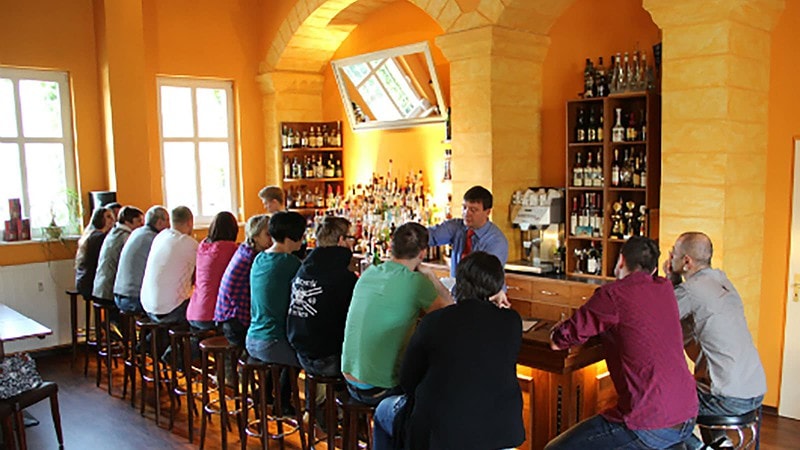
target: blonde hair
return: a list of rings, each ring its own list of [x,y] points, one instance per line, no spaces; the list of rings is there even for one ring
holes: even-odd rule
[[[254,238],[259,235],[262,231],[268,227],[270,215],[266,214],[261,214],[250,217],[245,224],[245,244],[251,247],[255,246]]]
[[[346,219],[342,217],[330,216],[325,216],[318,225],[315,232],[318,247],[332,247],[338,245],[340,237],[344,237],[348,234],[351,223]]]

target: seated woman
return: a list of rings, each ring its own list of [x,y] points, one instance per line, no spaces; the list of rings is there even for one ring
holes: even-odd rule
[[[459,262],[456,270],[455,305],[428,314],[423,318],[408,345],[400,374],[400,383],[405,395],[388,397],[378,405],[375,415],[375,450],[384,450],[388,448],[478,450],[512,448],[524,443],[525,435],[522,414],[522,397],[516,375],[516,360],[521,345],[522,327],[521,318],[514,310],[497,308],[488,298],[501,291],[504,285],[504,272],[500,261],[494,256],[484,252],[474,252]]]
[[[214,319],[222,328],[223,333],[230,343],[240,348],[244,348],[247,331],[250,324],[250,274],[252,265],[256,255],[272,246],[272,240],[268,233],[269,215],[263,214],[251,217],[245,225],[245,242],[240,245],[233,256],[224,272],[217,297]]]
[[[99,207],[93,211],[90,223],[86,228],[78,241],[78,245],[75,262],[76,276],[75,282],[77,291],[87,300],[92,299],[92,292],[101,249],[104,240],[108,232],[113,226],[116,220],[113,212],[109,209],[103,207]]]
[[[215,328],[214,315],[220,284],[225,271],[238,246],[235,242],[238,234],[238,224],[236,219],[230,212],[222,211],[215,216],[209,228],[208,236],[199,244],[196,259],[195,286],[186,313],[186,317],[193,329],[208,330]]]

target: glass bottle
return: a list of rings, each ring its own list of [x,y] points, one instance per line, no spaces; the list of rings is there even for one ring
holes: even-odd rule
[[[632,57],[632,64],[631,69],[632,75],[630,83],[630,91],[639,91],[641,83],[642,75],[640,71],[639,56],[639,51],[635,51]]]
[[[289,161],[288,157],[284,157],[283,169],[284,177],[285,178],[292,178],[292,174],[291,165]]]
[[[594,81],[594,69],[590,58],[586,58],[584,72],[584,89],[583,98],[589,98],[593,97]]]
[[[632,68],[630,63],[629,56],[628,52],[624,52],[624,59],[623,64],[624,70],[622,80],[620,92],[626,92],[631,90],[631,83],[633,76]]]
[[[575,236],[577,232],[578,220],[578,198],[573,196],[572,208],[570,216],[570,234]]]
[[[622,110],[621,108],[615,108],[616,116],[616,122],[612,130],[612,142],[623,142],[625,137],[625,128],[623,127],[621,122]]]
[[[588,126],[587,127],[586,138],[587,142],[596,142],[596,126],[595,109],[593,108],[589,110]]]
[[[615,187],[619,186],[620,182],[620,169],[618,157],[619,158],[618,149],[614,149],[614,159],[612,163],[611,176],[611,186]]]
[[[632,178],[633,168],[632,163],[628,149],[624,150],[622,165],[620,168],[619,177],[620,185],[624,187],[628,187],[632,186]]]
[[[606,69],[603,63],[603,58],[601,55],[598,60],[598,64],[595,70],[595,78],[594,82],[595,96],[598,97],[604,97],[608,95],[608,87],[606,75]]]
[[[586,142],[586,130],[584,113],[584,109],[580,108],[578,111],[576,125],[576,142]]]
[[[573,186],[578,187],[583,187],[583,169],[581,157],[581,153],[576,153],[576,162],[573,168]]]
[[[595,175],[593,181],[593,187],[603,187],[603,175],[602,154],[602,150],[597,152],[597,154],[595,171]]]
[[[451,157],[452,149],[445,149],[444,168],[444,172],[443,181],[447,181],[452,179],[451,166]]]
[[[602,108],[599,112],[596,130],[596,141],[599,142],[603,142],[603,138],[604,136],[603,132],[604,124],[604,115],[603,110]]]

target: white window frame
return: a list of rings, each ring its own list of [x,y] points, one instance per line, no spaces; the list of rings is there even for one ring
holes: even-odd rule
[[[201,171],[199,148],[201,142],[224,142],[228,144],[229,153],[231,198],[231,211],[235,216],[239,215],[237,187],[238,187],[238,170],[236,162],[236,141],[234,133],[235,125],[233,90],[233,81],[161,76],[157,78],[159,139],[162,173],[161,179],[165,205],[167,201],[166,168],[164,150],[165,142],[175,142],[192,143],[194,151],[197,193],[196,203],[201,211],[193,211],[195,225],[205,226],[210,224],[218,211],[208,214],[202,214],[202,194]],[[192,114],[194,137],[164,137],[162,127],[161,86],[192,88]],[[198,88],[222,89],[226,91],[228,119],[228,137],[224,138],[206,137],[198,137],[197,97],[196,92]],[[166,205],[170,209],[180,205],[170,205]]]
[[[22,217],[30,217],[30,203],[28,191],[27,168],[25,154],[25,144],[48,143],[58,143],[63,145],[66,188],[77,192],[77,183],[72,115],[72,94],[69,81],[69,76],[68,72],[40,69],[30,69],[12,68],[0,66],[0,78],[11,79],[13,83],[13,87],[17,128],[17,138],[0,137],[0,143],[18,144],[22,189]],[[20,80],[29,80],[53,82],[58,83],[61,103],[61,120],[62,134],[61,138],[45,137],[25,137],[23,132],[22,111],[20,99],[19,84]],[[31,239],[43,237],[42,227],[48,224],[31,224]],[[4,229],[0,226],[0,236],[4,235]],[[76,233],[81,230],[68,230],[68,232]],[[69,223],[60,226],[69,228]],[[74,220],[81,220],[77,216]],[[8,199],[0,199],[1,202]],[[63,199],[67,202],[68,198]]]

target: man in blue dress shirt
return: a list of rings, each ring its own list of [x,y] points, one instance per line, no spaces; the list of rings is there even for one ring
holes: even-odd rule
[[[497,257],[504,266],[508,258],[508,243],[507,239],[501,230],[489,220],[493,202],[493,197],[490,191],[481,186],[474,186],[464,193],[462,205],[462,219],[451,219],[433,227],[429,228],[429,246],[437,246],[451,244],[452,248],[450,267],[451,277],[455,277],[455,269],[461,259],[473,251],[484,251]]]

